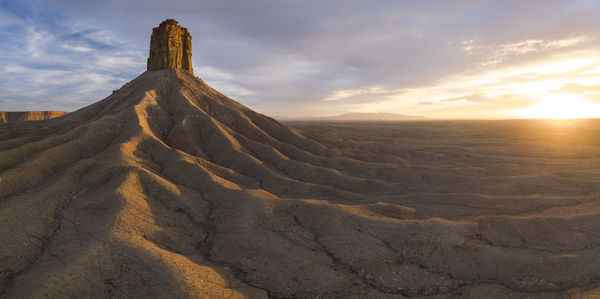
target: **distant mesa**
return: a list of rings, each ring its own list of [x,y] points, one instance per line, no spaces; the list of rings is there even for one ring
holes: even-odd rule
[[[150,71],[165,69],[183,69],[193,74],[191,59],[192,53],[191,35],[185,27],[179,26],[177,21],[173,19],[167,19],[161,23],[158,27],[154,28],[151,36],[150,51],[146,69]]]
[[[45,120],[60,117],[68,113],[67,112],[61,111],[21,111],[17,112],[0,112],[0,124],[7,123],[19,122],[24,121],[30,121]]]
[[[357,121],[361,120],[366,121],[389,121],[412,120],[424,120],[428,118],[421,116],[408,115],[389,113],[348,113],[337,116],[333,117],[329,117],[329,119],[336,120],[353,120]]]
[[[423,116],[413,115],[408,115],[389,113],[347,113],[340,115],[336,116],[322,117],[309,118],[297,119],[288,119],[282,118],[282,120],[288,120],[290,121],[295,120],[302,121],[306,120],[315,121],[339,121],[343,122],[364,121],[368,122],[373,121],[410,121],[425,120],[429,120],[429,118]]]

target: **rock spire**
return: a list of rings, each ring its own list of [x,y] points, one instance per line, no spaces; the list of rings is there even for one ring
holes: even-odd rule
[[[186,28],[178,25],[177,21],[173,19],[166,19],[157,27],[153,29],[150,45],[150,51],[147,66],[147,70],[174,69],[183,69],[193,74],[191,59],[192,51],[191,36]]]

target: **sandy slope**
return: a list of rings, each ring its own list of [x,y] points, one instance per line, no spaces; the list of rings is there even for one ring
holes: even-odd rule
[[[539,146],[522,153],[520,146],[503,148],[512,138],[503,135],[483,145],[476,142],[479,135],[488,133],[466,125],[454,127],[455,138],[440,135],[444,129],[401,130],[393,127],[319,127],[296,124],[309,138],[216,92],[200,80],[181,70],[148,71],[104,100],[55,120],[0,126],[0,292],[3,297],[159,297],[163,298],[282,297],[348,297],[395,298],[424,296],[490,298],[522,295],[545,298],[595,293],[600,277],[599,190],[600,156],[598,139],[591,139],[578,153],[564,153],[569,148],[547,149]],[[575,168],[570,159],[579,161]]]

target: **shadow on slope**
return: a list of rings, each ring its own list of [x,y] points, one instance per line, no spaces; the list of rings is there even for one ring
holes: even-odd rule
[[[17,126],[0,126],[0,257],[1,294],[8,297],[76,296],[219,297],[256,297],[360,296],[372,298],[433,295],[458,295],[488,287],[506,293],[556,292],[592,285],[598,278],[596,248],[561,246],[546,251],[548,239],[540,238],[520,244],[504,225],[541,225],[540,221],[554,221],[552,217],[527,219],[525,224],[506,215],[454,221],[437,218],[415,219],[419,212],[396,203],[396,198],[415,192],[452,192],[466,188],[480,192],[496,190],[491,184],[505,184],[502,190],[515,193],[521,188],[568,191],[566,186],[548,185],[546,181],[500,180],[496,178],[476,178],[414,168],[406,161],[391,155],[357,155],[319,143],[268,117],[255,112],[226,97],[184,71],[166,70],[145,73],[102,101],[55,120]],[[572,227],[585,220],[571,219],[567,226]],[[560,268],[561,274],[547,274]]]

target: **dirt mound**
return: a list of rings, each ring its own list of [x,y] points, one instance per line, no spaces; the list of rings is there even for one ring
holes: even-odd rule
[[[34,123],[21,126],[17,137],[7,129],[1,129],[0,184],[2,234],[0,242],[2,291],[6,296],[115,295],[194,295],[228,296],[233,294],[257,296],[266,295],[267,285],[259,286],[264,281],[280,285],[273,292],[291,294],[319,279],[290,281],[297,286],[288,290],[286,284],[274,280],[291,279],[291,275],[277,275],[282,262],[297,264],[286,258],[296,254],[295,260],[306,266],[313,259],[323,260],[328,255],[303,248],[285,249],[293,244],[264,225],[274,225],[280,219],[269,215],[283,202],[312,198],[318,193],[322,199],[361,201],[369,193],[385,192],[395,187],[391,182],[366,177],[361,171],[366,167],[394,172],[399,165],[381,164],[374,165],[352,159],[308,139],[272,119],[254,112],[217,92],[187,72],[180,70],[163,70],[145,73],[104,100],[63,117],[39,125]],[[345,288],[348,282],[333,269],[334,263],[322,264],[323,271],[328,272]],[[312,294],[326,291],[324,281],[320,286],[312,285]],[[252,272],[257,263],[271,265],[263,270]],[[274,260],[271,254],[276,252],[283,254]]]

